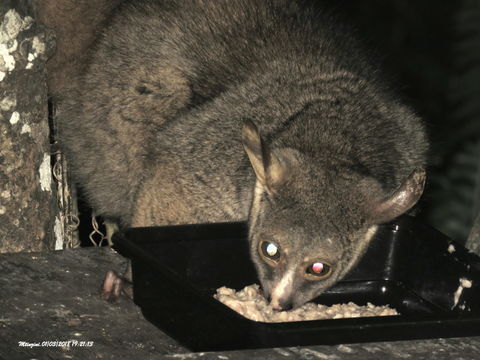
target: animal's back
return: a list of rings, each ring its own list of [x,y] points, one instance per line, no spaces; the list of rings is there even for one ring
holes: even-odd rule
[[[242,147],[240,134],[244,119],[254,120],[270,146],[296,148],[329,171],[348,174],[353,171],[378,180],[386,192],[394,190],[415,167],[424,167],[426,143],[421,123],[407,108],[400,104],[378,77],[361,49],[344,28],[322,12],[315,11],[312,2],[296,1],[214,0],[135,1],[122,7],[97,42],[83,76],[67,96],[60,112],[63,144],[75,176],[97,213],[120,220],[123,225],[136,225],[245,219],[249,212],[255,178]]]

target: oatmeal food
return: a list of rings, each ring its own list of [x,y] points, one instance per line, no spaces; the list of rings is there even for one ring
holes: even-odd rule
[[[398,315],[397,311],[387,306],[376,306],[370,303],[365,306],[360,306],[350,302],[346,304],[337,304],[330,306],[312,303],[308,303],[299,308],[288,311],[275,311],[268,303],[261,293],[259,285],[255,284],[246,287],[238,292],[233,289],[222,287],[218,289],[214,297],[221,302],[243,316],[254,321],[269,322],[284,322],[314,320],[365,317]]]

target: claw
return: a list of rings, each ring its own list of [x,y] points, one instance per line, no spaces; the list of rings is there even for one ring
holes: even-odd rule
[[[119,231],[119,227],[117,223],[105,220],[104,223],[106,231],[106,238],[109,246],[111,246],[113,245],[112,238],[113,234]]]

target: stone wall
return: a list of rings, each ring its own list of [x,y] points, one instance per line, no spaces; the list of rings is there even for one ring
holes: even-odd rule
[[[53,40],[46,30],[34,20],[33,1],[23,0],[0,0],[0,182],[0,252],[36,251],[63,247],[62,225],[59,215],[54,181],[52,175],[47,89],[46,84],[46,62],[54,47]]]

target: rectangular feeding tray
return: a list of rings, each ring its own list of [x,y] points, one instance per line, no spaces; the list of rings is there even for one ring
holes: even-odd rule
[[[228,223],[127,229],[114,237],[114,247],[132,261],[135,303],[141,308],[145,318],[182,344],[194,351],[212,351],[253,348],[314,345],[480,335],[480,258],[432,228],[411,217],[404,216],[391,223],[381,226],[360,263],[339,283],[314,301],[328,305],[353,301],[358,304],[390,305],[402,315],[394,316],[279,323],[265,323],[248,320],[213,298],[217,288],[225,286],[238,290],[259,280],[249,256],[246,223]]]

